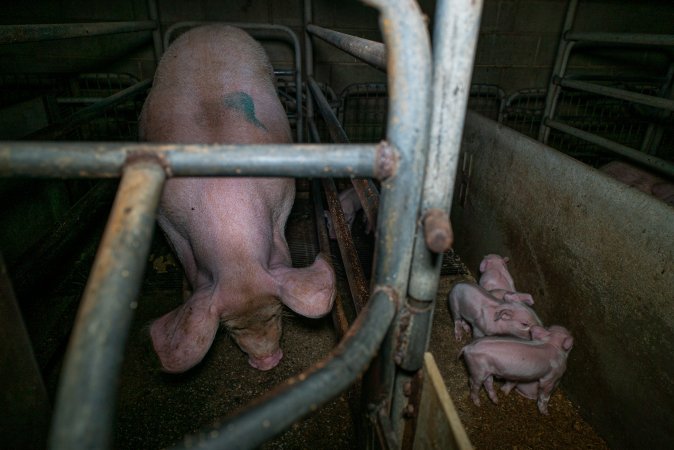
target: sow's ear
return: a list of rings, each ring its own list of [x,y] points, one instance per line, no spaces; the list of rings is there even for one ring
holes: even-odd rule
[[[282,267],[274,269],[271,272],[277,284],[280,299],[284,304],[297,313],[306,317],[313,318],[321,317],[331,311],[336,293],[335,273],[330,265],[320,253],[311,266],[303,268],[292,268]]]
[[[511,320],[513,315],[512,314],[512,310],[510,309],[499,309],[501,310],[497,310],[495,316],[494,321],[503,320]]]

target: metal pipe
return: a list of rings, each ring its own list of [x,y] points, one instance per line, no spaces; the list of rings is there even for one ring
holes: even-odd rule
[[[390,162],[396,159],[390,148],[384,144],[354,145],[313,145],[309,144],[257,145],[226,145],[131,143],[37,142],[20,142],[6,141],[0,143],[0,176],[29,176],[69,178],[119,177],[128,159],[153,157],[158,158],[171,176],[247,176],[338,177],[364,176],[378,178],[387,178],[396,169]]]
[[[378,42],[342,33],[311,24],[307,24],[306,28],[308,32],[335,46],[336,47],[382,71],[386,71],[386,49],[383,43]]]
[[[406,298],[416,226],[419,215],[422,185],[428,139],[431,70],[430,40],[421,11],[417,3],[411,0],[365,0],[380,10],[380,25],[387,51],[387,67],[389,94],[389,102],[387,124],[387,141],[399,152],[398,169],[394,175],[382,181],[381,203],[375,238],[375,250],[372,280],[374,286],[390,286],[400,298]],[[404,395],[401,389],[395,389],[396,368],[393,358],[397,344],[397,336],[401,318],[398,314],[375,363],[364,381],[367,402],[372,406],[372,414],[383,408],[390,419],[395,432],[400,436],[402,432],[402,414],[400,398]]]
[[[108,449],[111,443],[117,382],[128,332],[134,312],[155,224],[155,215],[166,174],[159,164],[145,160],[129,165],[125,170],[84,294],[66,356],[60,382],[50,440],[50,449],[86,448],[91,449]]]
[[[549,81],[545,105],[543,115],[543,119],[552,117],[556,108],[557,99],[561,88],[553,82],[555,76],[561,77],[565,73],[571,49],[573,48],[573,42],[568,42],[565,37],[566,33],[570,31],[574,22],[578,4],[578,0],[569,0],[560,38],[559,41],[552,73]],[[539,130],[538,140],[546,144],[549,134],[549,128],[544,124],[545,120],[542,120]]]
[[[50,405],[47,393],[23,319],[7,270],[4,259],[0,253],[0,382],[3,388],[0,394],[0,403],[4,411],[0,431],[3,447],[10,448],[44,448],[46,443],[50,417]]]
[[[323,256],[330,265],[334,265],[331,256],[329,240],[324,218],[324,208],[321,196],[320,180],[314,179],[311,184],[311,197],[313,201],[315,224],[316,222],[319,249]],[[349,325],[344,306],[344,300],[337,289],[332,314],[333,324],[340,340],[348,331]]]
[[[28,140],[41,140],[54,139],[62,136],[82,124],[101,114],[107,110],[124,101],[147,90],[151,86],[152,80],[148,79],[137,83],[98,102],[78,111],[63,121],[48,126],[25,137]]]
[[[305,61],[305,74],[307,79],[313,77],[314,73],[313,44],[312,40],[306,28],[313,20],[312,0],[303,0],[303,7],[304,41],[305,47],[304,51]],[[305,101],[307,119],[307,123],[311,124],[314,118],[313,103],[312,97],[307,85],[306,92],[306,103]],[[301,89],[305,90],[304,85]]]
[[[649,155],[637,150],[609,140],[600,136],[587,132],[554,120],[548,120],[546,125],[551,128],[561,131],[570,135],[598,145],[638,163],[669,176],[674,176],[674,164],[665,160]]]
[[[157,4],[157,0],[147,0],[148,10],[149,16],[151,21],[152,21],[157,25],[153,31],[153,47],[156,65],[160,60],[164,50],[162,43],[161,28],[161,23],[158,10]]]
[[[287,42],[293,47],[294,55],[294,70],[296,89],[297,121],[296,134],[297,142],[303,142],[304,115],[302,108],[302,91],[303,89],[301,69],[301,49],[298,37],[289,27],[281,25],[250,23],[228,22],[190,21],[175,23],[166,30],[164,37],[164,49],[169,47],[172,34],[178,29],[188,27],[218,23],[243,29],[256,39],[278,39],[279,35],[285,37]]]
[[[566,31],[563,35],[566,40],[586,43],[601,44],[627,44],[653,46],[674,46],[674,35],[670,34],[655,34],[633,33],[619,33],[597,32],[574,32]]]
[[[38,24],[0,25],[0,44],[30,42],[105,35],[154,30],[157,26],[155,22],[151,21],[132,21],[128,22],[105,22],[83,23]]]
[[[583,81],[564,79],[557,79],[556,82],[562,86],[578,90],[597,94],[624,100],[645,105],[672,111],[674,111],[674,100],[671,100],[624,90],[607,86],[599,85]]]
[[[333,226],[337,239],[342,259],[353,301],[356,313],[359,313],[367,302],[369,297],[368,286],[354,243],[339,200],[336,187],[333,179],[323,179],[323,186],[326,197]]]
[[[328,357],[297,376],[290,378],[274,389],[252,406],[226,421],[215,430],[206,430],[195,436],[186,437],[183,444],[174,448],[186,449],[196,447],[204,449],[253,449],[282,432],[295,422],[309,414],[340,393],[357,380],[376,354],[396,312],[397,300],[393,292],[386,290],[378,290],[341,341]]]
[[[333,142],[338,143],[346,143],[350,142],[347,135],[333,111],[323,93],[313,78],[308,78],[308,85],[312,96],[315,101],[327,127]],[[352,183],[356,191],[368,221],[374,229],[375,225],[376,227],[379,204],[379,191],[371,180],[359,179],[353,178]]]
[[[466,110],[470,89],[475,51],[478,37],[482,7],[482,0],[441,0],[437,5],[434,35],[432,111],[431,115],[429,152],[426,164],[422,201],[423,227],[418,228],[411,274],[409,293],[416,300],[430,302],[435,300],[442,261],[441,253],[448,249],[442,245],[450,241],[449,213],[453,195]],[[423,364],[423,350],[415,356],[414,367],[405,367],[409,370],[418,370]],[[430,252],[426,242],[439,237],[439,252]]]

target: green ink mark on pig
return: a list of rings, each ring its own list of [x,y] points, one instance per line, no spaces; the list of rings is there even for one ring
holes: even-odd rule
[[[255,114],[255,106],[252,97],[248,94],[244,92],[234,92],[225,95],[223,99],[224,101],[224,106],[235,110],[241,112],[246,120],[257,127],[268,131],[266,127],[257,118]]]

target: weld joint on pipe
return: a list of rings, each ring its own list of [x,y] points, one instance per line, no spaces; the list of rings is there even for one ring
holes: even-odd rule
[[[376,149],[375,176],[378,179],[382,181],[394,176],[397,172],[400,158],[399,153],[389,142],[383,140],[378,145]]]
[[[378,293],[378,292],[382,292],[387,297],[390,302],[394,304],[396,308],[396,313],[399,309],[401,304],[399,295],[396,290],[392,287],[388,285],[376,285],[373,290],[371,298],[375,297]]]
[[[443,253],[450,248],[453,243],[453,233],[449,219],[448,214],[440,208],[431,208],[424,213],[422,220],[425,243],[430,250],[435,253]]]
[[[165,153],[160,153],[144,151],[131,151],[127,156],[123,165],[123,169],[136,164],[148,163],[157,165],[163,169],[167,178],[173,177],[172,169]]]

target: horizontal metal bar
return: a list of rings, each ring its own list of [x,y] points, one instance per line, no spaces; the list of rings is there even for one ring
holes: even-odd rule
[[[586,32],[566,32],[564,38],[568,41],[573,41],[595,43],[618,44],[627,44],[657,46],[674,46],[674,35],[668,34],[651,34],[629,33]]]
[[[596,84],[583,81],[571,80],[565,78],[556,80],[561,86],[620,99],[658,108],[674,111],[674,100],[667,99],[638,93],[616,88]]]
[[[54,40],[70,38],[85,37],[154,30],[157,26],[155,22],[151,21],[139,21],[137,22],[105,22],[83,23],[38,24],[0,25],[0,44]]]
[[[206,430],[195,436],[186,437],[183,444],[175,448],[225,449],[253,449],[282,432],[293,423],[304,417],[346,389],[360,377],[376,354],[396,312],[397,301],[389,296],[386,290],[378,290],[373,296],[342,340],[326,359],[315,364],[309,369],[297,376],[290,378],[270,392],[262,399],[233,418],[228,420],[216,430]]]
[[[308,32],[320,38],[351,55],[365,62],[382,71],[386,71],[386,49],[383,43],[378,42],[354,36],[317,26],[309,23],[306,28]]]
[[[155,216],[166,174],[160,165],[152,162],[141,161],[126,168],[99,248],[87,284],[67,352],[60,382],[49,447],[56,450],[77,448],[100,449],[110,448],[118,377],[128,333],[133,316],[155,224]]]
[[[34,140],[52,139],[60,137],[77,127],[87,122],[123,101],[124,101],[147,90],[151,86],[152,80],[148,79],[137,83],[100,101],[78,111],[63,121],[52,124],[27,136],[25,139]]]
[[[555,129],[605,148],[611,151],[669,176],[674,176],[674,164],[664,160],[649,155],[637,150],[609,140],[600,136],[587,132],[554,120],[546,120],[546,125],[551,128]]]
[[[65,178],[104,178],[119,177],[125,164],[130,160],[141,158],[157,158],[170,176],[280,176],[303,177],[340,177],[363,176],[378,178],[389,177],[393,165],[389,161],[396,158],[385,144],[352,145],[313,145],[309,144],[259,145],[224,145],[136,143],[109,143],[0,141],[0,176],[31,176]]]

